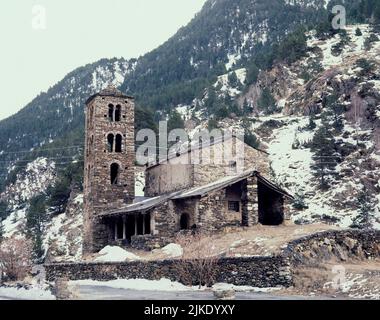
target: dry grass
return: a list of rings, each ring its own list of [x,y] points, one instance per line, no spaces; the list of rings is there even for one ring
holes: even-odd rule
[[[294,240],[313,233],[336,229],[339,230],[339,228],[329,225],[323,224],[300,225],[290,224],[279,226],[265,226],[259,225],[248,228],[235,228],[216,234],[210,235],[208,238],[213,247],[213,251],[220,256],[229,257],[240,257],[262,255],[273,255],[279,253],[285,245]],[[146,252],[134,250],[128,250],[147,260],[156,260],[169,258],[159,249],[152,252]],[[195,241],[188,246],[195,248],[200,244]]]
[[[341,262],[331,261],[312,267],[300,267],[293,270],[293,277],[294,285],[293,287],[276,292],[276,294],[285,295],[313,296],[312,295],[335,298],[350,299],[380,299],[380,259],[374,260]],[[340,274],[344,277],[339,277]]]

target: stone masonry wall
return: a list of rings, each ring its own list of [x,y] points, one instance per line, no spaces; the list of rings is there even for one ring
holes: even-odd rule
[[[101,224],[101,220],[97,219],[100,214],[107,210],[118,208],[124,204],[129,202],[133,199],[135,194],[134,173],[135,156],[134,139],[134,100],[113,89],[112,90],[96,96],[86,105],[86,126],[85,157],[84,180],[84,252],[92,252],[105,243],[108,239],[107,232],[107,226]],[[107,137],[109,134],[122,135],[122,152],[115,152],[115,146],[113,152],[109,152]],[[109,116],[109,105],[121,107],[120,121],[110,121]],[[113,163],[119,164],[119,179],[116,185],[111,185],[111,177],[110,168]]]
[[[166,278],[175,281],[180,281],[180,277],[178,267],[178,263],[174,260],[168,260],[164,261],[141,262],[119,263],[57,264],[45,265],[47,281],[53,281],[59,278],[66,278],[70,280],[80,280],[89,279],[103,281],[118,279],[139,279],[158,280],[162,278]],[[236,285],[244,285],[258,287],[291,286],[292,280],[288,261],[280,257],[253,257],[251,258],[225,258],[218,261],[215,272],[215,283],[228,283]],[[194,285],[198,285],[194,279]]]
[[[202,198],[199,202],[198,225],[201,230],[209,232],[220,230],[225,227],[240,226],[242,222],[242,217],[241,213],[229,212],[227,206],[226,190],[225,189],[217,191],[211,193],[206,197]]]
[[[230,168],[230,164],[225,159],[225,149],[231,148],[233,151],[236,143],[236,137],[224,143],[219,143],[210,146],[206,146],[200,151],[198,150],[193,153],[185,153],[167,163],[148,168],[146,172],[146,179],[145,196],[155,196],[162,194],[180,190],[187,188],[203,186],[221,179],[227,176],[232,176],[250,170],[255,170],[261,173],[263,176],[270,177],[270,168],[268,156],[265,152],[257,150],[245,144],[243,151],[233,155],[231,160],[235,161],[240,168],[237,172]],[[200,163],[198,158],[202,159],[203,156],[211,160]],[[240,139],[238,145],[242,146]]]
[[[255,170],[261,173],[263,176],[270,177],[270,168],[268,156],[266,153],[255,149],[245,144],[244,145],[244,151],[240,154],[234,156],[232,160],[236,161],[238,165],[242,166],[241,170],[237,172],[230,168],[229,163],[225,163],[223,156],[224,156],[224,151],[223,147],[227,145],[218,144],[207,148],[204,152],[209,154],[211,159],[211,163],[199,164],[194,165],[194,185],[195,187],[204,185],[216,181],[225,177],[235,175],[250,170]],[[236,139],[232,139],[232,143],[235,144]]]
[[[295,240],[288,245],[284,252],[284,256],[288,257],[293,265],[316,265],[331,259],[336,259],[342,261],[355,260],[376,259],[380,258],[380,231],[345,230],[343,231],[330,231],[318,233]]]
[[[345,231],[327,231],[314,234],[292,241],[278,256],[268,257],[233,258],[221,258],[216,267],[216,277],[215,282],[223,282],[238,285],[245,285],[259,287],[292,286],[292,269],[299,265],[315,265],[327,260],[339,258],[343,262],[350,259],[380,259],[380,231],[343,230]],[[47,281],[53,281],[59,278],[67,278],[71,280],[79,280],[90,279],[104,281],[118,279],[141,279],[158,280],[165,277],[175,282],[180,280],[176,260],[168,260],[164,261],[143,261],[119,263],[85,263],[49,264],[45,265]]]

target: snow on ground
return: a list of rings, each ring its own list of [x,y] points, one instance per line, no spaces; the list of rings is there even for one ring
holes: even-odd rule
[[[164,279],[158,280],[134,279],[120,279],[109,281],[100,281],[88,280],[70,281],[69,283],[70,287],[81,286],[99,286],[104,287],[104,286],[117,289],[135,290],[154,291],[188,291],[193,289],[184,285],[178,282],[174,282],[168,279]]]
[[[107,246],[99,252],[99,257],[95,258],[95,262],[117,262],[134,261],[141,260],[141,258],[140,257],[121,248],[116,246]]]
[[[218,283],[214,285],[213,285],[212,289],[216,291],[224,291],[233,290],[237,292],[256,292],[267,293],[283,289],[279,287],[278,288],[274,287],[270,288],[260,288],[248,286],[237,286],[232,284],[222,283]]]
[[[170,257],[174,258],[177,257],[181,257],[183,254],[183,250],[181,246],[177,244],[171,243],[173,244],[170,244],[161,249],[163,253]]]
[[[26,289],[26,288],[4,287],[0,287],[0,300],[4,299],[11,300],[55,300],[55,298],[51,293],[50,291],[45,288],[44,288],[37,286],[33,286],[33,287]]]
[[[159,280],[135,279],[120,279],[108,281],[80,280],[76,281],[70,281],[69,286],[73,288],[77,286],[89,286],[108,287],[116,289],[134,290],[143,291],[155,291],[172,292],[195,291],[200,291],[211,290],[205,287],[200,288],[197,286],[192,287],[186,286],[178,282],[174,282],[168,279],[163,278]],[[217,291],[224,291],[233,290],[237,292],[259,292],[266,293],[282,289],[280,288],[259,288],[247,286],[239,286],[223,283],[217,283],[210,289]]]

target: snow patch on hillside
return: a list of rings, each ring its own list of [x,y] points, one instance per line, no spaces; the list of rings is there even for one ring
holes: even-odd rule
[[[2,223],[4,228],[4,237],[7,238],[13,237],[19,238],[23,236],[23,230],[25,225],[26,219],[26,208],[16,210],[12,212],[11,213]]]
[[[214,85],[215,88],[220,88],[219,91],[224,94],[227,94],[232,97],[235,97],[241,93],[240,89],[236,87],[233,87],[229,81],[229,77],[234,71],[240,85],[244,84],[246,79],[247,71],[245,68],[241,68],[223,75],[219,76],[218,79]]]
[[[334,199],[341,193],[349,188],[350,181],[342,181],[335,186],[324,192],[318,189],[318,184],[312,172],[311,167],[314,161],[312,157],[314,155],[309,148],[302,147],[302,144],[309,142],[313,137],[315,131],[300,131],[300,128],[306,127],[309,121],[308,117],[285,117],[281,118],[287,124],[273,131],[272,139],[268,149],[270,159],[276,182],[280,185],[289,190],[291,194],[304,196],[308,208],[298,212],[294,212],[293,221],[312,222],[320,220],[321,218],[330,219],[341,227],[349,227],[357,215],[357,210],[349,208],[338,209]],[[301,146],[294,148],[294,142],[299,142]]]
[[[104,89],[111,84],[116,87],[118,87],[123,83],[126,76],[133,70],[134,66],[127,61],[115,61],[112,67],[113,68],[98,66],[92,74],[92,80],[91,87],[96,93]]]
[[[339,43],[341,39],[340,35],[338,34],[333,37],[326,40],[320,40],[314,37],[316,36],[311,36],[307,43],[309,48],[321,48],[323,57],[321,62],[324,69],[328,69],[334,66],[340,65],[352,57],[361,54],[366,54],[364,46],[365,39],[369,36],[371,28],[368,24],[362,24],[360,25],[351,25],[346,27],[345,29],[348,35],[351,39],[350,44],[345,46],[341,54],[334,56],[332,52],[333,47]],[[361,31],[363,35],[357,36],[356,34],[356,30],[358,27]]]
[[[24,203],[40,193],[46,190],[48,186],[54,183],[56,177],[55,164],[54,162],[50,161],[46,158],[41,157],[28,164],[25,169],[25,170],[17,174],[16,181],[8,186],[5,191],[1,194],[1,198],[4,198],[8,202],[10,206],[16,206]]]
[[[227,71],[230,71],[237,63],[241,58],[241,55],[237,53],[233,53],[235,54],[229,54],[227,55],[228,61],[225,65]]]

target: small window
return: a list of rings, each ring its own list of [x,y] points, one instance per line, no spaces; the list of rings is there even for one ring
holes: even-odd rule
[[[120,169],[118,164],[117,163],[113,163],[111,166],[110,174],[111,178],[111,184],[114,185],[118,185],[119,183],[119,169]]]
[[[117,105],[115,111],[115,120],[113,121],[117,122],[120,122],[121,120],[121,106],[119,105]]]
[[[122,135],[118,134],[116,135],[116,139],[115,152],[117,153],[121,153],[122,151]]]
[[[110,104],[109,107],[108,117],[110,122],[114,121],[114,105]]]
[[[229,201],[228,204],[228,210],[231,211],[236,212],[240,212],[240,202],[238,201]]]
[[[108,152],[113,152],[114,148],[114,136],[113,134],[109,134],[107,137]]]

